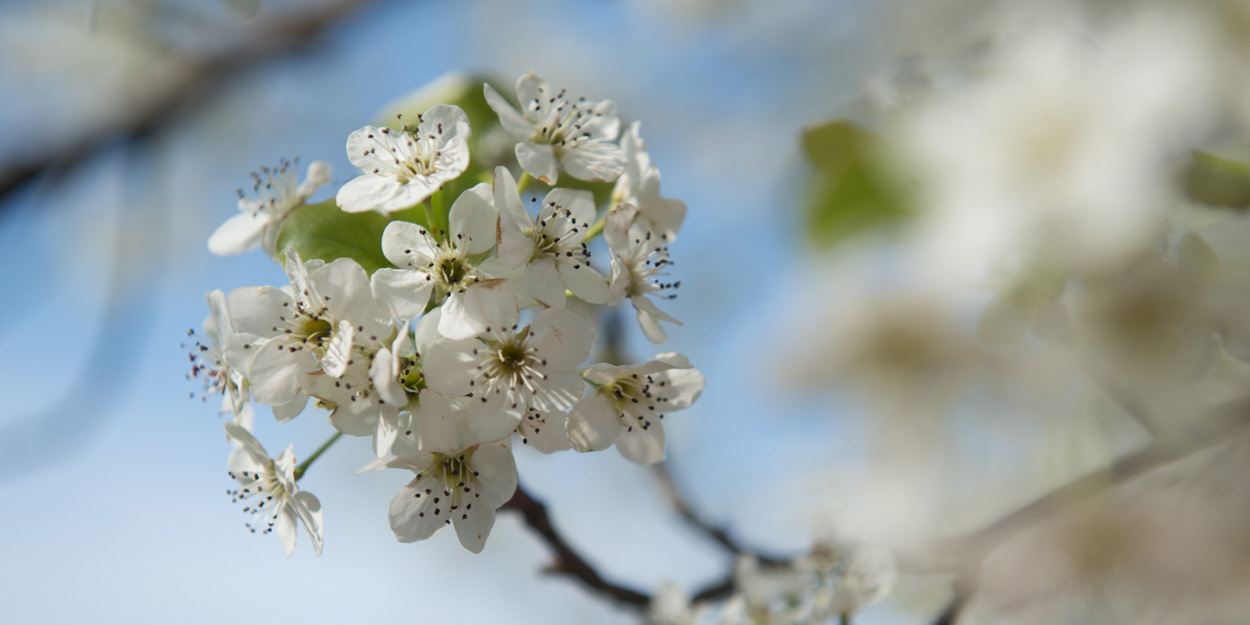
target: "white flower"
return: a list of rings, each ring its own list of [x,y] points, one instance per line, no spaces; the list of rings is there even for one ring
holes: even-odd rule
[[[670,263],[665,235],[658,235],[649,229],[646,221],[634,221],[637,208],[630,204],[618,204],[607,216],[603,236],[608,243],[611,255],[611,278],[607,303],[614,305],[627,295],[636,310],[638,322],[650,340],[658,344],[667,339],[667,332],[660,326],[659,320],[682,325],[679,321],[658,308],[651,298],[672,300],[675,294],[665,292],[680,287],[680,280],[669,283],[662,282],[657,278],[669,275],[666,270]]]
[[[351,163],[366,173],[345,184],[336,195],[336,203],[347,213],[375,211],[387,213],[411,207],[427,199],[445,183],[458,177],[468,166],[470,157],[468,143],[471,133],[468,118],[462,109],[454,105],[436,104],[418,117],[417,128],[411,129],[405,124],[399,132],[385,127],[367,126],[352,133],[347,140],[347,153]]]
[[[594,196],[586,190],[555,189],[547,193],[534,217],[525,209],[517,190],[516,182],[506,168],[498,167],[495,172],[494,191],[495,205],[500,211],[498,254],[501,263],[510,271],[525,270],[518,283],[524,286],[528,296],[549,307],[563,308],[566,301],[566,288],[584,301],[596,304],[604,303],[608,295],[608,284],[604,277],[588,264],[590,253],[583,241],[583,232],[595,218]]]
[[[439,333],[450,338],[468,338],[478,333],[484,325],[479,322],[479,316],[473,307],[472,287],[488,277],[474,258],[488,251],[494,246],[498,215],[491,201],[490,185],[482,183],[464,192],[456,199],[449,213],[450,232],[437,239],[425,226],[403,221],[390,222],[383,233],[382,248],[385,255],[398,269],[382,268],[373,273],[371,288],[378,300],[388,306],[395,317],[411,320],[421,315],[433,296],[435,303],[447,296],[438,328]]]
[[[315,552],[320,556],[323,546],[321,505],[313,494],[298,489],[294,476],[296,465],[291,446],[275,459],[271,459],[265,450],[247,430],[232,421],[224,424],[227,433],[237,444],[228,461],[229,475],[239,482],[239,488],[228,492],[236,500],[248,504],[243,510],[253,516],[247,525],[253,532],[276,533],[287,556],[291,555],[295,547],[297,522],[303,524],[313,544]]]
[[[416,419],[422,451],[406,456],[380,458],[361,469],[401,468],[413,471],[417,476],[395,496],[389,508],[389,524],[400,542],[413,542],[430,538],[447,525],[453,525],[462,545],[476,554],[481,551],[494,524],[496,510],[511,498],[517,486],[516,467],[508,440],[482,441],[472,436],[465,422],[466,412],[453,408],[447,399],[426,388],[419,396],[423,409]]]
[[[473,399],[468,408],[468,426],[480,440],[494,440],[505,437],[516,429],[531,406],[542,412],[567,411],[580,398],[584,389],[584,382],[575,369],[588,359],[596,334],[574,313],[561,309],[546,309],[538,313],[532,324],[518,330],[519,320],[515,292],[506,282],[489,291],[483,306],[487,326],[479,337],[462,340],[442,339],[431,346],[425,360],[424,376],[430,388],[451,398],[472,393]]]
[[[289,406],[294,414],[284,413],[278,419],[291,418],[301,410],[306,400],[301,389],[301,376],[320,367],[328,376],[337,378],[344,375],[354,353],[353,346],[360,346],[371,352],[390,341],[395,329],[389,317],[373,299],[365,270],[351,258],[339,258],[327,265],[316,259],[304,264],[296,253],[288,248],[286,255],[286,270],[291,283],[290,292],[270,286],[246,287],[232,291],[229,300],[231,318],[236,330],[267,338],[264,342],[254,347],[247,367],[253,399],[275,407],[275,415],[279,416],[278,406]]]
[[[235,332],[229,316],[226,296],[218,289],[206,294],[209,312],[202,325],[206,340],[195,342],[191,358],[191,378],[198,379],[203,376],[205,398],[209,395],[222,395],[221,413],[231,413],[237,422],[242,418],[249,402],[249,383],[241,367],[245,366],[250,355],[249,351],[258,340],[257,336]]]
[[[263,166],[260,171],[252,174],[255,199],[246,197],[240,188],[238,206],[241,212],[228,220],[216,229],[208,241],[209,250],[216,255],[228,255],[239,254],[261,246],[268,255],[273,256],[277,235],[281,224],[290,213],[305,202],[317,188],[329,182],[332,168],[324,161],[316,160],[309,165],[305,180],[297,185],[296,172],[291,161],[283,160],[275,170]]]
[[[1220,64],[1210,58],[1201,29],[1187,19],[1155,18],[1126,21],[1096,41],[1063,28],[1043,29],[1007,47],[987,76],[927,100],[901,123],[901,147],[914,166],[927,212],[921,218],[928,235],[922,242],[933,272],[963,278],[980,275],[986,264],[1020,258],[1067,267],[1108,268],[1147,252],[1159,225],[1158,213],[1173,194],[1173,172],[1178,154],[1200,141],[1210,122],[1216,97],[1212,69]]]
[[[625,172],[618,178],[613,191],[613,199],[618,203],[630,203],[637,207],[639,219],[645,219],[655,233],[663,235],[668,242],[675,240],[687,212],[687,207],[684,201],[660,197],[660,173],[658,167],[651,162],[646,143],[640,136],[640,122],[634,121],[621,138],[621,142],[626,158]]]
[[[702,374],[692,367],[685,357],[671,351],[657,356],[655,360],[643,365],[612,366],[600,364],[583,369],[583,377],[598,388],[577,402],[569,412],[566,431],[574,449],[581,452],[604,450],[614,443],[626,458],[640,464],[652,464],[664,459],[664,433],[662,424],[663,414],[689,407],[703,390],[705,382]]]
[[[522,110],[518,111],[488,83],[483,86],[488,105],[499,115],[503,127],[521,142],[516,145],[516,156],[523,171],[552,186],[558,181],[557,161],[573,177],[590,181],[610,181],[616,179],[625,168],[624,151],[612,142],[618,137],[620,123],[616,113],[615,103],[609,100],[590,102],[583,98],[575,101],[568,100],[563,90],[556,92],[550,89],[542,78],[530,71],[517,81],[516,94]]]

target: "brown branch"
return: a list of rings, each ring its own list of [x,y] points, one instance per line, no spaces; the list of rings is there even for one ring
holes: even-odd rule
[[[731,537],[721,528],[716,526],[705,520],[696,513],[678,489],[671,474],[667,468],[667,463],[659,463],[652,466],[653,472],[671,505],[686,522],[734,555],[752,555],[764,566],[778,566],[786,563],[787,559],[779,558],[760,554],[744,548]]]
[[[115,143],[141,140],[160,132],[202,100],[204,96],[236,73],[310,44],[341,21],[367,4],[370,0],[334,0],[314,9],[268,20],[259,27],[249,42],[229,51],[191,62],[188,70],[163,91],[130,108],[128,113],[121,119],[86,132],[75,141],[58,149],[23,160],[18,160],[0,165],[0,203],[27,184],[44,175],[63,175],[89,161]]]
[[[1132,480],[1222,442],[1250,425],[1250,405],[1239,402],[1222,409],[1216,416],[1205,419],[1199,424],[1163,438],[1144,448],[1118,459],[1104,469],[1076,479],[1044,495],[984,528],[967,536],[948,541],[938,547],[937,552],[958,555],[962,561],[955,584],[955,594],[947,609],[939,616],[936,625],[954,625],[967,602],[974,592],[981,565],[988,554],[1009,539],[1052,518],[1058,512],[1069,510],[1072,506],[1086,502]]]
[[[566,575],[573,578],[590,590],[607,597],[624,606],[634,609],[644,609],[649,605],[651,598],[647,595],[626,587],[615,584],[606,580],[570,546],[564,540],[557,530],[552,526],[550,518],[544,505],[530,496],[519,484],[515,494],[502,508],[517,511],[528,526],[544,539],[554,552],[555,560],[545,571],[550,573]]]

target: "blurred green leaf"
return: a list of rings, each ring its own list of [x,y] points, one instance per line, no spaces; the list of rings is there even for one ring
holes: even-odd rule
[[[849,121],[835,120],[806,130],[801,138],[805,154],[816,170],[808,190],[805,219],[805,229],[811,243],[818,247],[828,247],[853,234],[899,221],[911,214],[900,186],[885,172],[880,159],[880,139],[870,131]]]
[[[1191,161],[1181,170],[1181,184],[1186,195],[1191,199],[1205,204],[1238,208],[1250,207],[1250,164],[1220,157],[1200,151],[1193,151]]]
[[[325,202],[299,207],[284,222],[278,235],[276,247],[280,254],[290,247],[295,249],[303,260],[315,258],[329,262],[338,258],[348,257],[358,261],[370,275],[379,268],[393,266],[383,254],[381,246],[382,233],[391,219],[376,213],[345,213],[340,210],[331,198]]]

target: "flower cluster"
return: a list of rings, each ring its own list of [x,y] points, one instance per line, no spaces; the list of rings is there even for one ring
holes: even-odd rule
[[[329,167],[318,160],[298,186],[289,165],[257,175],[258,200],[240,199],[241,213],[213,233],[211,251],[234,254],[261,245],[283,265],[289,285],[251,286],[209,293],[210,316],[193,362],[210,390],[224,393],[225,409],[238,416],[251,401],[269,406],[278,422],[294,420],[310,406],[328,411],[336,436],[370,437],[377,459],[360,471],[395,467],[415,474],[390,504],[390,525],[400,542],[424,540],[451,524],[464,548],[481,551],[500,507],[510,500],[518,484],[513,439],[547,454],[562,450],[599,451],[615,445],[626,458],[644,465],[664,460],[664,416],[693,404],[705,381],[685,356],[666,351],[645,364],[589,363],[597,340],[593,323],[567,306],[570,299],[609,307],[629,297],[645,335],[658,344],[667,336],[659,322],[680,324],[658,306],[671,298],[679,283],[668,279],[668,247],[684,219],[685,203],[660,197],[659,175],[634,124],[622,139],[614,102],[573,99],[531,73],[517,81],[518,109],[487,84],[481,96],[498,117],[474,120],[457,104],[433,104],[408,125],[362,127],[346,139],[347,158],[361,173],[341,186],[330,204],[306,204],[313,191],[329,180]],[[296,523],[303,524],[320,553],[322,516],[316,499],[295,484],[309,464],[296,465],[291,449],[272,461],[248,431],[249,422],[238,418],[225,426],[236,447],[229,466],[240,487],[229,492],[263,522],[262,531],[276,531],[289,555],[294,545]],[[493,125],[516,137],[516,166],[472,162],[473,134],[489,131]],[[584,182],[577,188],[556,188],[560,171]],[[549,186],[544,194],[527,191],[532,180]],[[380,232],[380,239],[358,244],[363,232]],[[606,240],[607,262],[591,255]]]

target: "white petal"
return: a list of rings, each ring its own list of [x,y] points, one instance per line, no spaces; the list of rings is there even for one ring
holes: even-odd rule
[[[393,177],[365,174],[351,180],[344,184],[336,194],[336,203],[343,212],[356,213],[375,211],[396,197],[402,191],[402,185]]]
[[[232,290],[227,297],[227,306],[230,314],[231,324],[236,332],[268,337],[274,335],[273,327],[279,320],[279,316],[285,316],[291,309],[293,300],[290,295],[280,289],[270,286],[242,287]]]
[[[566,424],[566,432],[573,449],[580,452],[599,451],[611,446],[619,437],[623,428],[609,401],[598,392],[594,392],[580,399],[570,411]]]
[[[255,353],[249,363],[248,368],[250,378],[252,399],[260,403],[272,406],[286,404],[294,399],[300,388],[300,377],[316,369],[316,361],[311,352],[303,348],[299,341],[285,336],[269,340],[253,349]]]
[[[368,173],[378,168],[380,175],[394,171],[394,150],[402,149],[403,135],[386,128],[371,126],[366,126],[351,133],[346,141],[346,152],[352,165]],[[312,173],[310,165],[310,178]]]
[[[563,308],[566,302],[566,295],[564,286],[554,260],[548,256],[527,264],[525,271],[526,284],[532,297],[548,307]]]
[[[570,371],[587,361],[597,334],[577,314],[561,309],[548,309],[539,313],[531,326],[531,334],[526,343],[534,348],[540,357],[546,361],[545,366],[552,371]]]
[[[525,395],[529,392],[522,389],[512,388],[497,381],[491,388],[478,388],[468,407],[468,427],[474,441],[495,441],[509,436],[517,427],[528,407]]]
[[[425,451],[447,454],[457,453],[467,447],[463,443],[467,436],[464,416],[454,412],[447,398],[428,388],[421,391],[419,397],[419,405],[414,419],[421,449]]]
[[[645,429],[636,423],[622,433],[616,443],[618,449],[623,456],[636,463],[644,465],[656,463],[665,460],[665,437],[662,425],[657,418]]]
[[[382,348],[376,354],[370,368],[370,377],[381,399],[388,404],[394,406],[403,406],[407,401],[407,395],[396,379],[395,370],[398,358],[387,348]],[[406,330],[401,330],[401,334],[406,336]]]
[[[398,436],[398,408],[389,406],[382,409],[377,420],[376,428],[373,438],[373,444],[376,456],[383,457],[389,455]]]
[[[667,333],[659,323],[655,317],[641,307],[637,307],[638,301],[650,301],[643,297],[630,299],[635,304],[637,321],[647,337],[652,342],[657,345],[663,343],[667,338]]]
[[[306,408],[308,401],[308,396],[300,389],[291,401],[280,405],[272,406],[272,411],[275,418],[280,424],[291,420],[300,414]]]
[[[301,491],[294,494],[292,503],[296,516],[302,521],[311,540],[316,554],[321,556],[323,545],[322,529],[323,519],[321,505],[318,499],[310,493],[305,491]]]
[[[491,109],[499,116],[501,123],[506,131],[518,139],[524,139],[530,137],[534,132],[534,124],[526,120],[522,114],[508,103],[506,99],[488,84],[484,84],[484,92],[486,100]]]
[[[434,261],[436,256],[437,244],[428,231],[425,226],[403,221],[392,221],[385,228],[381,242],[384,254],[391,263],[401,268],[424,268]]]
[[[264,213],[243,212],[232,217],[218,227],[208,239],[208,248],[212,253],[223,256],[243,253],[259,246],[261,241],[262,232],[273,220],[272,216]]]
[[[273,529],[279,540],[287,557],[291,556],[294,550],[296,542],[295,514],[289,507],[283,507],[276,516]]]
[[[516,84],[516,92],[521,111],[528,110],[534,101],[540,98],[540,92],[546,91],[546,81],[535,73],[531,71],[520,77]]]
[[[530,405],[545,413],[553,413],[567,411],[581,398],[585,387],[585,381],[575,372],[549,372],[547,380],[539,386],[539,391],[532,397]]]
[[[584,262],[571,263],[566,261],[559,264],[558,268],[564,285],[579,298],[588,303],[595,304],[604,304],[608,298],[609,283],[600,273]]]
[[[572,220],[583,230],[591,224],[595,217],[596,211],[593,194],[589,190],[558,188],[548,193],[543,201],[544,206],[550,203],[554,203],[561,208],[570,212]]]
[[[473,352],[484,347],[483,343],[473,338],[460,340],[443,339],[433,344],[424,356],[423,371],[427,385],[432,389],[448,397],[463,396],[474,390],[470,385],[480,360]]]
[[[535,417],[535,413],[531,412],[522,422],[519,430],[523,438],[524,443],[543,454],[548,454],[572,448],[564,429],[566,415],[560,412],[546,413],[542,414],[540,423]]]
[[[419,356],[427,353],[434,343],[443,338],[437,331],[438,324],[442,313],[442,308],[440,307],[432,310],[421,318],[417,323],[414,332],[414,341],[413,346]]]
[[[232,463],[240,466],[253,467],[258,466],[269,460],[268,454],[251,433],[236,423],[227,421],[222,424],[229,437],[239,444],[239,449],[245,455],[237,461],[232,458],[228,464]]]
[[[690,406],[699,397],[705,386],[705,380],[703,376],[698,370],[691,368],[675,368],[652,375],[656,383],[664,383],[661,392],[667,399],[666,410],[679,410]]]
[[[533,222],[519,195],[516,182],[509,170],[505,167],[500,166],[495,169],[493,183],[494,203],[501,216],[501,226],[509,227],[519,232],[531,226]]]
[[[380,303],[396,318],[407,320],[414,319],[422,315],[429,301],[434,285],[428,274],[414,270],[384,268],[376,270],[370,280],[371,290],[374,298]]]
[[[464,237],[456,242],[457,247],[469,254],[479,254],[485,252],[494,246],[499,213],[494,205],[491,186],[485,183],[481,183],[462,193],[454,202],[449,212],[449,226],[453,237]]]
[[[300,185],[297,190],[297,194],[302,198],[306,198],[313,194],[314,191],[321,186],[329,183],[332,176],[332,168],[330,164],[323,160],[315,160],[308,166],[305,179]]]
[[[400,490],[389,506],[388,517],[390,526],[398,540],[405,543],[428,539],[440,531],[450,515],[450,503],[443,501],[437,504],[432,501],[437,497],[442,498],[444,485],[432,475],[423,474]]]
[[[497,508],[511,499],[516,490],[518,480],[515,462],[510,447],[506,439],[499,442],[485,443],[473,454],[471,464],[478,473],[477,488],[481,505],[488,509]]]
[[[349,320],[356,329],[356,344],[372,348],[380,346],[384,340],[388,340],[394,330],[390,315],[379,306],[371,292],[370,278],[361,265],[351,258],[338,258],[313,272],[312,280],[328,309],[340,320]]]
[[[631,246],[631,240],[629,234],[629,229],[637,212],[637,208],[633,204],[621,203],[612,209],[605,218],[604,237],[608,244],[611,252],[615,256],[627,256]]]
[[[507,280],[487,280],[472,286],[462,293],[453,293],[448,297],[438,329],[444,336],[453,339],[468,338],[502,328],[511,328],[519,322],[516,292]]]
[[[524,141],[516,145],[515,151],[517,159],[523,170],[535,178],[549,185],[555,185],[558,179],[557,162],[551,145],[535,143],[531,141]]]
[[[572,148],[566,148],[561,155],[560,160],[567,173],[578,179],[590,181],[611,181],[617,179],[624,170],[626,163],[624,152],[616,145],[604,142],[593,142]]]
[[[452,522],[462,547],[474,553],[480,553],[484,547],[486,541],[494,524],[496,516],[495,510],[482,506],[472,509],[465,509],[462,505],[459,509],[452,511]]]
[[[341,378],[346,371],[348,362],[352,354],[352,347],[355,335],[355,328],[350,321],[344,319],[339,321],[338,327],[333,334],[320,363],[323,370],[332,377]]]

